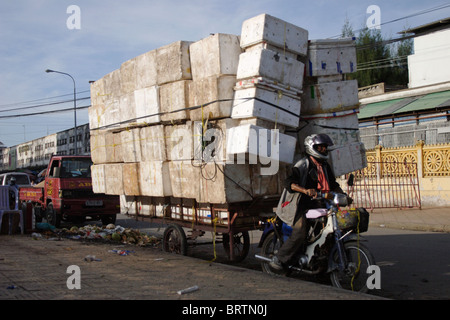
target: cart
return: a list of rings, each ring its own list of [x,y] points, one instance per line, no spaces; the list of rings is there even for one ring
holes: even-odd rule
[[[146,208],[141,204],[137,205],[136,219],[148,219],[152,222],[167,225],[163,233],[162,246],[164,251],[179,254],[186,255],[189,244],[209,231],[213,233],[215,243],[222,243],[229,260],[233,262],[239,262],[245,259],[249,251],[250,245],[249,231],[260,229],[262,220],[269,215],[273,215],[280,196],[278,195],[260,197],[248,202],[225,204],[207,204],[197,203],[194,199],[174,198],[152,198],[145,204]],[[187,236],[183,228],[191,229]]]

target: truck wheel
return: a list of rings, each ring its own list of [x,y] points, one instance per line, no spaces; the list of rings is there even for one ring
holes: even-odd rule
[[[53,207],[53,203],[49,203],[47,207],[46,214],[47,222],[52,225],[58,228],[60,227],[61,219],[62,218],[58,215],[57,214]]]

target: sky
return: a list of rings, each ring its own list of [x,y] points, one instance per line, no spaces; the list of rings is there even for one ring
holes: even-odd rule
[[[226,33],[240,35],[242,24],[245,20],[263,13],[269,14],[308,30],[310,39],[321,39],[339,36],[345,21],[349,21],[355,31],[374,21],[374,12],[367,9],[373,5],[378,6],[382,33],[385,38],[395,38],[402,30],[450,17],[450,1],[388,0],[318,0],[314,1],[292,0],[188,0],[134,0],[130,1],[108,0],[2,0],[0,7],[0,142],[9,147],[74,127],[73,98],[73,82],[69,77],[55,73],[45,73],[46,68],[70,74],[75,79],[77,95],[77,108],[90,106],[90,81],[94,81],[119,68],[122,63],[141,54],[179,40],[198,41],[214,33]],[[77,110],[77,125],[89,123],[87,108]],[[47,111],[65,109],[69,111],[47,114],[38,114]],[[32,113],[36,115],[23,116]]]

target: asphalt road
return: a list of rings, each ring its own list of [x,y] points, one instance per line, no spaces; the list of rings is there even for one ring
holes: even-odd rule
[[[381,271],[381,289],[372,291],[371,294],[382,297],[394,299],[450,299],[450,255],[448,254],[450,246],[450,234],[446,233],[412,231],[383,228],[372,228],[362,236],[367,240],[366,244],[372,252]],[[118,215],[117,224],[127,227],[138,228],[153,235],[162,236],[165,226],[152,224],[144,221],[136,221],[126,216]],[[261,270],[260,264],[253,256],[260,251],[257,245],[261,232],[253,230],[250,234],[251,246],[249,254],[245,260],[235,265],[239,267]],[[188,255],[206,260],[214,260],[214,248],[212,244],[198,245],[189,248]],[[229,264],[221,244],[217,243],[215,247],[216,257],[215,262]],[[316,277],[300,276],[302,280],[311,281],[331,285],[327,277]],[[210,242],[212,238],[210,232],[197,240],[198,244]]]

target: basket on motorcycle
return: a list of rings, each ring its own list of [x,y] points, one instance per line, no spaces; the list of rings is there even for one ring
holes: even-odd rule
[[[336,215],[338,225],[341,230],[350,230],[359,231],[359,233],[365,232],[368,230],[369,218],[369,214],[365,208],[359,208],[357,209],[340,210]]]

